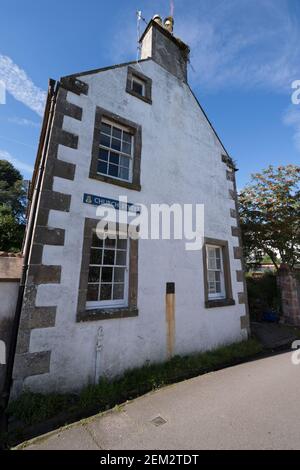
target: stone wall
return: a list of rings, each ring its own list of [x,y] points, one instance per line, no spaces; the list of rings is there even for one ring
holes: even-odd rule
[[[291,272],[287,265],[282,265],[279,270],[278,275],[278,283],[281,293],[281,302],[283,317],[284,322],[296,326],[300,326],[300,270],[295,272]]]

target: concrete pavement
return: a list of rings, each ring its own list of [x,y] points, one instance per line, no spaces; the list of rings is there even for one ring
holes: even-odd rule
[[[222,370],[179,383],[141,397],[117,409],[75,424],[26,443],[25,448],[34,450],[51,449],[80,449],[127,450],[134,449],[157,450],[248,449],[300,449],[300,366],[291,365],[291,352],[289,352]]]

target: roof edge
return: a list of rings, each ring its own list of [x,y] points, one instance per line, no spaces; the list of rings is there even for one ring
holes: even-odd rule
[[[150,56],[149,58],[138,60],[140,61],[132,61],[114,65],[95,69],[90,70],[82,72],[66,75],[60,78],[60,80],[63,79],[75,77],[80,77],[94,74],[110,70],[127,66],[137,64],[148,61],[153,59]]]
[[[187,85],[191,93],[208,122],[216,137],[219,142],[225,153],[228,158],[232,159],[226,149],[222,141],[214,127],[212,123],[208,117],[200,102],[191,88],[191,87],[187,82]]]

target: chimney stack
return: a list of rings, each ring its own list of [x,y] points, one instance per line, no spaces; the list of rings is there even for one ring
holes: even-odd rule
[[[174,21],[173,17],[170,16],[165,19],[163,25],[161,15],[155,15],[148,25],[140,40],[141,48],[141,59],[151,58],[168,71],[182,81],[187,82],[187,67],[190,51],[189,47],[178,38],[173,35]]]

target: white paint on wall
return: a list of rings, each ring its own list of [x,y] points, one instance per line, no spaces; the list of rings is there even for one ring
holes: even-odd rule
[[[0,282],[0,323],[4,319],[13,319],[15,311],[18,293],[19,283],[17,282]]]
[[[36,391],[60,390],[77,390],[95,381],[95,361],[97,361],[97,374],[110,377],[121,373],[126,369],[143,365],[148,361],[164,361],[166,356],[165,291],[167,282],[176,282],[176,325],[175,354],[188,354],[247,338],[246,330],[241,331],[240,317],[245,315],[245,306],[238,303],[237,293],[243,291],[243,284],[236,282],[236,270],[241,268],[240,260],[233,260],[233,247],[237,245],[237,239],[232,237],[231,230],[234,220],[230,216],[230,208],[234,208],[234,202],[229,197],[228,191],[232,185],[226,178],[226,167],[220,158],[224,151],[187,86],[154,62],[150,60],[141,63],[143,73],[153,80],[153,104],[149,105],[125,92],[127,73],[127,67],[117,68],[82,77],[89,86],[89,96],[69,94],[67,99],[83,108],[83,120],[79,122],[68,117],[64,117],[64,129],[79,135],[78,151],[59,146],[59,158],[77,164],[74,182],[55,178],[53,190],[72,194],[70,214],[50,211],[49,225],[66,229],[65,247],[44,247],[43,262],[50,265],[59,260],[62,265],[61,285],[41,285],[37,291],[37,304],[44,307],[57,302],[57,317],[55,328],[31,331],[30,352],[51,350],[50,373],[26,378],[25,385]],[[154,241],[140,240],[139,245],[138,301],[139,317],[76,323],[76,315],[85,217],[95,218],[95,208],[82,202],[84,192],[116,199],[121,195],[126,195],[131,203],[154,203],[179,204],[194,203],[205,204],[205,236],[229,241],[233,293],[236,306],[208,309],[204,308],[203,262],[201,252],[189,252],[185,250],[185,241]],[[96,105],[142,125],[141,193],[93,180],[89,176]],[[97,360],[97,342],[99,327],[101,331],[102,350]]]

